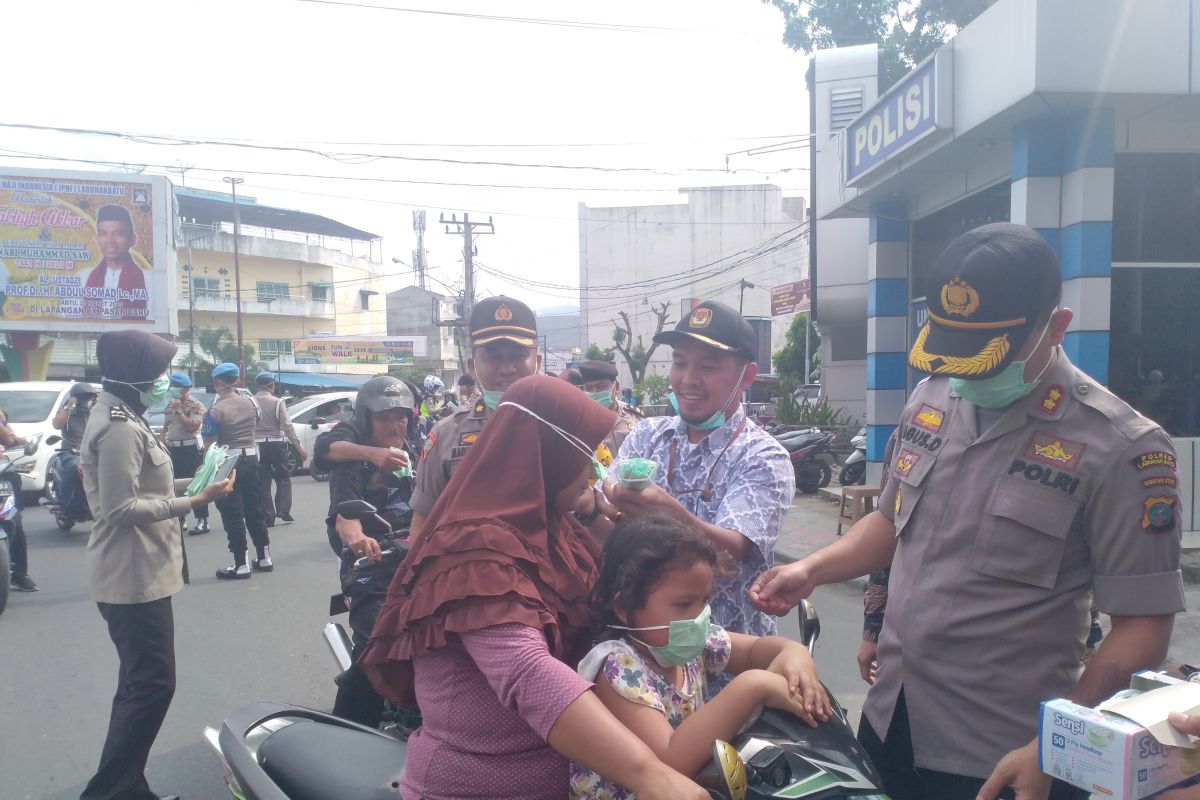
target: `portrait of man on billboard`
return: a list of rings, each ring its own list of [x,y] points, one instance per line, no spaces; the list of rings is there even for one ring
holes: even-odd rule
[[[119,319],[145,319],[147,315],[146,286],[144,274],[131,257],[130,250],[138,242],[132,218],[127,208],[112,204],[99,207],[96,218],[96,245],[101,254],[100,262],[89,273],[86,283],[86,289],[115,289],[125,294],[140,290],[140,299],[123,298],[114,300],[108,310],[101,299],[92,299],[85,304],[86,314]]]

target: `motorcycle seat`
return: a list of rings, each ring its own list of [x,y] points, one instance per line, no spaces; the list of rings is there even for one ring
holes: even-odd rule
[[[782,440],[780,442],[789,453],[797,451],[816,443],[822,439],[825,434],[819,433],[810,433],[807,434]]]
[[[268,736],[259,746],[258,759],[264,771],[291,800],[395,800],[404,771],[406,744],[398,739],[306,720],[293,723]]]

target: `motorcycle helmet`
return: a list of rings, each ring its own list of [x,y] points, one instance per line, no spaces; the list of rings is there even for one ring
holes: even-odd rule
[[[369,434],[371,414],[395,408],[407,409],[410,420],[413,414],[415,404],[412,392],[404,382],[396,378],[388,376],[378,376],[366,382],[359,391],[355,401],[354,422],[359,431]]]
[[[424,380],[423,387],[426,394],[431,395],[435,395],[442,390],[444,385],[441,379],[434,375],[427,375]]]
[[[68,396],[72,398],[77,398],[90,396],[94,398],[97,394],[96,389],[89,383],[84,381],[80,381],[73,384],[69,390]]]

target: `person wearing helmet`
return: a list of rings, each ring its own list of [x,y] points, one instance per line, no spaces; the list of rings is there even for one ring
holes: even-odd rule
[[[444,387],[443,381],[435,375],[427,375],[423,382],[423,394],[420,406],[420,413],[422,417],[429,419],[439,418],[443,403],[442,391]]]
[[[270,572],[274,570],[269,550],[269,537],[263,513],[260,482],[256,479],[259,469],[259,461],[255,438],[255,432],[261,413],[257,402],[253,397],[242,394],[236,389],[242,377],[238,365],[226,362],[216,366],[211,373],[214,387],[218,397],[205,416],[201,431],[206,448],[214,444],[226,447],[230,456],[237,454],[240,459],[236,468],[245,478],[235,482],[232,493],[217,502],[234,562],[231,566],[217,570],[216,577],[222,580],[249,579],[253,571]],[[247,530],[256,550],[256,555],[251,564],[247,564]]]
[[[330,506],[327,518],[327,535],[331,546],[341,559],[342,592],[349,605],[349,620],[353,635],[355,663],[366,644],[398,562],[381,560],[387,534],[406,530],[411,524],[413,483],[410,458],[406,448],[408,426],[414,418],[414,394],[402,380],[380,375],[363,384],[356,399],[353,419],[319,435],[314,446],[314,464],[330,473]],[[332,714],[371,727],[377,727],[383,710],[383,700],[356,665],[340,679]],[[390,525],[387,530],[374,519],[349,519],[338,515],[338,504],[360,498],[379,509],[379,516]],[[366,556],[370,566],[351,572],[352,563]]]
[[[201,451],[197,438],[206,410],[204,405],[190,396],[192,381],[186,374],[174,373],[169,376],[168,401],[164,409],[164,422],[160,438],[167,445],[176,478],[192,478],[201,462]],[[209,532],[209,513],[207,504],[195,508],[196,524],[188,533],[196,535]]]
[[[62,431],[61,463],[62,485],[60,489],[60,501],[63,508],[68,510],[75,507],[80,488],[77,468],[80,448],[91,410],[97,398],[97,391],[90,383],[82,381],[73,384],[68,392],[68,398],[52,420],[53,428]]]

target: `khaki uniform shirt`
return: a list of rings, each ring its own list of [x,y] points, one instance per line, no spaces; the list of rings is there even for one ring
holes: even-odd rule
[[[261,415],[256,425],[255,432],[255,439],[261,441],[265,439],[277,440],[288,439],[297,450],[302,449],[302,444],[297,436],[287,411],[286,404],[282,398],[275,397],[272,393],[265,391],[258,392],[255,396]]]
[[[168,451],[155,437],[147,423],[112,394],[102,391],[91,415],[81,450],[83,485],[95,519],[87,546],[93,597],[98,602],[117,604],[146,603],[172,595],[182,588],[182,534],[179,518],[190,511],[190,498],[175,496],[172,466]]]
[[[887,612],[878,647],[878,679],[869,692],[863,713],[880,736],[887,732],[899,693],[904,690],[916,766],[985,779],[1002,756],[1035,738],[1040,701],[1070,694],[1080,676],[1092,593],[1100,610],[1115,615],[1170,615],[1185,609],[1179,566],[1181,511],[1174,451],[1166,433],[1072,365],[1060,348],[1055,365],[1033,393],[1009,407],[987,431],[977,431],[977,408],[951,390],[947,378],[931,378],[918,386],[904,410],[879,509],[894,522],[898,541],[891,569]]]
[[[486,422],[489,410],[481,398],[477,398],[473,404],[459,409],[451,416],[439,422],[430,433],[416,476],[416,486],[410,504],[416,514],[428,516],[437,500],[470,446],[476,441]]]
[[[618,401],[614,410],[618,415],[618,420],[608,435],[603,439],[601,444],[597,449],[597,458],[606,469],[611,465],[625,439],[632,430],[643,418],[641,414],[627,405]]]
[[[186,418],[198,422],[202,422],[206,410],[203,404],[193,398],[189,395],[169,402],[164,410],[165,423],[164,430],[164,437],[169,446],[180,442],[195,443],[197,430],[190,430],[184,425],[182,420]]]
[[[217,399],[207,413],[202,433],[205,438],[216,438],[218,445],[225,446],[232,450],[256,447],[255,432],[260,415],[258,404],[254,399],[235,393]]]

